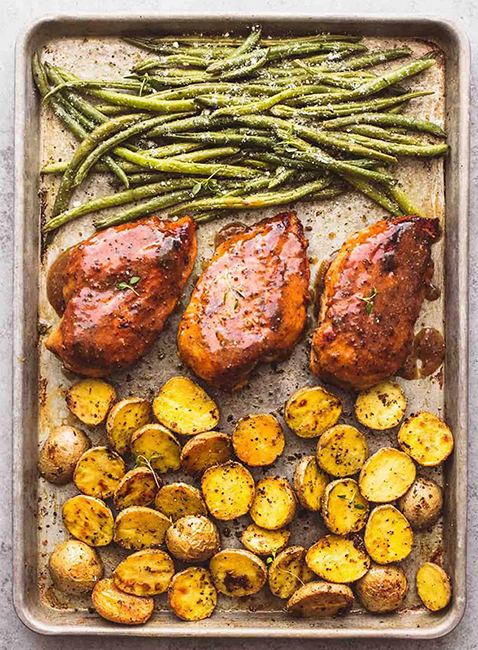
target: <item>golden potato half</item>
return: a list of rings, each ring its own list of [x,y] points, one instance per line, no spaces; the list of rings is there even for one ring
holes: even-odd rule
[[[425,412],[420,412],[408,418],[401,427],[398,436],[398,441],[401,448],[418,463],[424,466],[435,466],[441,464],[451,454],[454,444],[453,436],[448,426],[437,416],[431,413]]]
[[[234,429],[232,437],[235,454],[241,461],[250,466],[266,466],[272,464],[283,452],[285,445],[285,440],[281,425],[275,417],[269,414],[259,414],[255,415],[249,415],[241,418]]]
[[[213,580],[217,590],[228,596],[235,597],[242,597],[251,595],[256,593],[262,588],[266,581],[267,577],[267,568],[263,561],[251,552],[241,549],[226,549],[218,553],[211,558],[209,566]]]
[[[103,575],[103,565],[100,557],[94,549],[79,540],[68,540],[56,546],[49,559],[49,570],[55,587],[65,593],[74,595],[90,592]]]
[[[320,438],[317,444],[316,454],[319,465],[324,472],[340,478],[353,475],[359,471],[367,459],[368,453],[368,446],[364,435],[354,427],[349,425],[341,424],[328,429]]]
[[[395,611],[402,605],[408,592],[408,583],[404,570],[397,566],[381,566],[376,564],[372,564],[368,572],[356,582],[356,589],[357,595],[363,605],[367,610],[375,613],[379,613]]]
[[[407,405],[407,399],[401,387],[396,383],[386,380],[376,385],[360,392],[355,403],[355,413],[358,421],[362,424],[374,430],[386,430],[391,428],[397,426],[404,417]]]
[[[364,540],[367,551],[373,560],[380,564],[387,564],[400,561],[404,559],[410,554],[413,544],[413,535],[411,527],[409,523],[399,510],[397,510],[393,505],[387,504],[375,508],[372,512],[366,526]]]
[[[132,434],[138,429],[151,422],[151,404],[145,399],[137,397],[132,397],[122,400],[115,404],[109,413],[106,424],[107,435],[110,446],[119,454],[124,454],[129,450],[129,446]]]
[[[63,485],[70,482],[73,477],[74,470],[79,459],[85,451],[91,447],[91,442],[88,436],[77,428],[70,426],[61,426],[52,431],[45,442],[40,453],[39,460],[39,469],[42,476],[51,483],[57,485]]]
[[[410,487],[416,478],[416,466],[408,455],[394,448],[385,447],[380,449],[367,460],[360,473],[359,482],[360,489],[363,495],[367,500],[377,503],[385,503],[400,498]]]
[[[178,470],[181,464],[180,456],[181,452],[181,446],[174,434],[160,424],[148,424],[133,432],[130,444],[131,452],[135,457],[137,465],[150,463],[152,469],[161,474]]]
[[[170,519],[161,513],[151,508],[140,506],[130,506],[119,513],[116,518],[114,525],[114,541],[124,548],[132,550],[140,550],[146,548],[152,548],[161,546],[164,543],[167,529],[172,525]]]
[[[197,477],[203,474],[206,470],[215,465],[221,465],[233,459],[232,446],[232,439],[229,435],[213,431],[200,434],[190,439],[184,446],[181,453],[181,462],[184,470],[189,476]]]
[[[131,554],[117,566],[113,573],[113,579],[115,584],[121,591],[138,596],[151,596],[163,593],[167,590],[174,573],[174,564],[170,556],[164,551],[157,549],[146,549]]]
[[[65,525],[68,530],[73,536],[91,546],[106,546],[112,541],[114,521],[112,512],[103,501],[94,497],[83,495],[78,495],[67,500],[64,504],[62,512]]]
[[[319,466],[315,456],[308,456],[301,459],[297,465],[294,474],[294,487],[299,501],[302,507],[308,510],[317,511],[321,509],[322,500],[326,487],[330,480],[330,478]]]
[[[353,592],[347,585],[339,584],[333,584],[323,581],[316,581],[304,585],[294,593],[287,603],[287,612],[298,617],[314,617],[319,618],[344,614],[348,612],[352,607],[354,599]]]
[[[279,598],[286,599],[290,598],[297,590],[302,585],[313,580],[314,575],[307,566],[305,559],[306,553],[306,549],[300,546],[290,546],[276,556],[270,565],[268,573],[268,581],[270,590],[273,595]]]
[[[357,532],[365,526],[369,512],[369,506],[368,501],[364,498],[360,492],[358,484],[353,479],[348,478],[344,479],[339,479],[328,484],[325,490],[322,505],[322,515],[327,528],[333,533],[337,535],[344,535],[350,533]]]
[[[425,562],[420,568],[417,573],[416,580],[416,585],[418,594],[424,605],[431,611],[438,611],[444,608],[449,604],[452,594],[452,590],[450,578],[444,570],[436,564],[429,562]]]
[[[253,478],[249,471],[239,463],[232,461],[224,464],[211,467],[204,474],[202,480],[202,492],[208,509],[211,515],[220,520],[231,520],[246,514],[250,509],[254,498],[255,486]]]
[[[284,549],[288,542],[290,537],[290,531],[286,529],[268,530],[262,528],[253,523],[248,526],[242,533],[241,541],[248,550],[258,555],[267,556],[274,555]]]
[[[301,388],[292,395],[287,402],[285,408],[285,420],[289,428],[300,437],[305,438],[311,438],[320,436],[323,432],[336,424],[341,414],[342,408],[341,402],[339,398],[325,389],[319,386]]]
[[[74,472],[73,480],[79,491],[87,495],[97,497],[102,499],[106,499],[112,496],[118,486],[126,471],[126,467],[122,458],[115,452],[104,446],[99,447],[94,447],[86,451],[79,459]]]
[[[177,482],[166,485],[161,488],[157,494],[155,500],[155,508],[171,519],[174,522],[183,517],[190,515],[198,515],[207,516],[207,509],[200,490],[186,483]]]
[[[368,571],[370,564],[370,558],[367,554],[363,541],[358,535],[339,536],[335,535],[327,535],[310,547],[306,555],[306,561],[309,569],[325,580],[335,583],[348,583],[356,581]]]
[[[207,569],[198,567],[190,567],[176,574],[171,582],[168,592],[169,603],[173,611],[180,619],[188,621],[195,621],[202,620],[211,616],[215,609],[217,602],[217,592],[211,577],[211,575]]]
[[[116,399],[116,393],[113,387],[102,379],[83,379],[75,383],[66,393],[66,402],[69,409],[79,420],[88,425],[97,425],[103,422]]]
[[[166,534],[166,542],[168,549],[174,557],[186,562],[199,562],[204,561],[210,558],[220,550],[220,538],[218,529],[213,522],[203,516],[186,516],[175,522],[168,530]]]
[[[138,625],[146,623],[153,613],[154,607],[154,599],[151,597],[141,597],[125,593],[116,587],[113,579],[102,579],[95,586],[93,590],[92,597],[93,606],[100,616],[109,621],[120,624],[131,625]]]
[[[293,518],[296,512],[296,500],[294,492],[289,482],[284,478],[275,476],[262,478],[257,484],[254,499],[251,506],[250,513],[252,520],[259,526],[268,530],[275,530],[280,529],[287,525]]]
[[[122,510],[131,506],[149,506],[153,501],[162,483],[161,479],[151,470],[148,467],[140,466],[129,471],[123,476],[116,489],[113,496],[114,505],[117,510]]]

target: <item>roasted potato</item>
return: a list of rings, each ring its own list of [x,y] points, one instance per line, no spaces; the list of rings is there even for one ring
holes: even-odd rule
[[[262,479],[257,483],[255,495],[250,510],[250,516],[257,525],[268,530],[275,530],[280,529],[287,525],[293,518],[296,512],[296,500],[294,492],[287,479],[277,476],[272,477],[266,477]]]
[[[431,413],[425,412],[421,412],[408,417],[401,427],[398,436],[398,442],[401,448],[419,464],[425,466],[435,466],[441,464],[451,454],[454,444],[453,436],[448,426],[438,417]]]
[[[190,439],[184,446],[181,453],[181,461],[184,471],[191,476],[196,477],[200,476],[209,468],[215,465],[226,463],[233,459],[231,436],[213,431],[200,434]]]
[[[153,613],[154,607],[154,599],[151,597],[143,597],[127,594],[116,587],[113,579],[102,579],[95,586],[93,590],[92,597],[93,606],[99,615],[105,619],[115,623],[130,625],[137,625],[146,623]]]
[[[305,559],[306,553],[305,547],[297,546],[292,546],[287,548],[275,557],[269,567],[268,578],[269,587],[272,594],[277,597],[283,599],[289,599],[296,591],[302,585],[313,580],[314,575],[307,566]]]
[[[162,474],[171,471],[175,471],[179,469],[181,464],[180,456],[181,450],[180,444],[174,434],[160,424],[148,424],[134,432],[131,437],[130,448],[133,455],[135,456],[137,464],[149,462],[152,469]]]
[[[444,608],[449,604],[452,594],[452,590],[450,578],[444,570],[436,564],[429,562],[425,562],[419,569],[416,576],[416,585],[418,594],[424,605],[431,611],[438,611]]]
[[[171,525],[170,519],[161,513],[151,508],[140,506],[131,506],[121,511],[118,515],[114,523],[114,541],[124,548],[131,550],[140,550],[146,548],[152,548],[161,546],[165,540],[166,532]]]
[[[406,558],[411,553],[413,542],[413,535],[411,527],[409,523],[399,510],[390,504],[386,504],[375,508],[372,512],[366,526],[364,539],[366,550],[374,561],[380,564],[387,564],[400,561]]]
[[[69,409],[80,421],[88,425],[97,425],[103,422],[116,399],[116,393],[114,389],[111,385],[100,379],[89,378],[80,380],[70,387],[66,394],[66,402]]]
[[[220,520],[231,520],[246,514],[250,509],[254,498],[255,486],[253,478],[249,471],[239,463],[231,461],[224,464],[211,467],[204,473],[201,486],[206,505],[211,515]]]
[[[115,452],[104,446],[99,447],[94,447],[86,451],[79,459],[74,472],[73,480],[79,491],[87,495],[105,499],[111,497],[114,493],[126,471],[126,467],[122,458]]]
[[[137,397],[132,397],[122,400],[115,404],[109,413],[106,423],[106,429],[109,445],[118,453],[122,455],[128,451],[132,434],[138,429],[151,422],[151,404],[145,399]]]
[[[281,425],[275,417],[269,414],[259,414],[255,415],[249,415],[240,419],[233,432],[232,438],[235,454],[241,461],[250,466],[266,466],[271,464],[282,454],[285,444],[285,440]]]
[[[413,529],[422,530],[431,527],[437,520],[441,513],[443,505],[443,492],[436,482],[422,477],[418,477],[407,492],[399,499],[398,504],[399,509],[409,522]]]
[[[164,514],[174,522],[183,517],[190,515],[207,516],[207,510],[200,490],[186,483],[179,482],[166,485],[160,489],[156,496],[154,505],[156,509]]]
[[[164,551],[157,549],[145,549],[131,554],[117,566],[112,575],[115,584],[121,591],[138,596],[151,596],[162,593],[166,591],[174,574],[174,564],[170,556]]]
[[[353,475],[359,471],[367,459],[368,453],[368,448],[366,440],[363,434],[354,427],[346,424],[341,424],[328,429],[319,439],[316,450],[317,460],[321,468],[327,473],[340,478]]]
[[[91,546],[106,546],[112,541],[114,521],[112,512],[103,501],[94,497],[83,495],[78,495],[67,500],[63,507],[62,513],[65,525],[68,530],[73,536]]]
[[[341,584],[333,584],[323,581],[318,581],[314,582],[310,582],[296,591],[289,600],[286,608],[287,612],[295,616],[302,617],[322,617],[333,616],[347,613],[352,607],[354,599],[353,592],[347,585]]]
[[[186,377],[173,377],[164,385],[159,394],[153,401],[153,412],[159,422],[169,429],[177,433],[185,435],[195,435],[199,433],[212,430],[219,423],[219,411],[217,405],[201,387]]]
[[[39,457],[39,469],[42,476],[51,483],[57,485],[62,485],[66,484],[72,480],[74,471],[76,464],[83,453],[91,447],[91,442],[88,436],[77,428],[69,426],[61,426],[51,432],[44,444]]]
[[[353,479],[347,478],[345,479],[339,479],[328,484],[324,493],[322,505],[322,515],[327,528],[333,533],[337,535],[344,535],[350,533],[357,532],[365,526],[369,512],[369,508],[368,501],[361,495],[358,484]]]
[[[147,467],[140,466],[128,471],[123,477],[117,486],[113,496],[114,505],[117,510],[122,510],[131,506],[149,506],[153,501],[162,483],[161,479],[151,470]]]
[[[286,404],[284,417],[289,428],[300,437],[305,438],[311,438],[320,436],[323,432],[336,424],[341,414],[342,408],[340,399],[320,386],[314,386],[312,387],[305,387],[295,392],[289,399]]]
[[[54,585],[58,590],[68,594],[75,595],[90,592],[103,575],[103,565],[100,557],[94,549],[81,541],[72,539],[59,544],[50,555],[49,562],[49,569]]]
[[[358,421],[365,426],[371,429],[380,431],[389,429],[398,425],[405,415],[407,404],[407,399],[401,387],[396,383],[389,380],[385,380],[375,386],[364,390],[359,393],[355,403],[355,414]]]
[[[363,495],[367,500],[377,503],[391,502],[400,497],[409,489],[416,477],[416,466],[408,455],[394,448],[385,447],[380,449],[367,460],[360,473],[359,482],[360,489]]]
[[[330,480],[329,476],[319,467],[316,457],[312,456],[308,456],[301,459],[297,465],[294,474],[294,487],[299,501],[302,507],[308,510],[315,511],[320,511],[322,500],[325,489]]]
[[[241,549],[226,549],[218,553],[211,558],[209,566],[214,584],[218,591],[228,596],[237,597],[242,597],[251,595],[256,593],[264,586],[267,576],[267,568],[263,561],[251,552]]]
[[[258,555],[267,556],[274,556],[286,547],[290,537],[290,531],[286,529],[270,530],[263,529],[253,523],[248,526],[242,533],[241,541],[248,550]]]
[[[207,560],[220,550],[220,539],[219,532],[214,523],[204,516],[185,516],[174,523],[168,530],[166,534],[166,545],[173,556],[185,562],[201,562]]]
[[[310,547],[306,555],[306,562],[309,569],[325,580],[335,583],[348,583],[356,581],[368,571],[370,564],[370,558],[367,554],[363,541],[359,536],[354,534],[345,536],[327,535]]]
[[[408,591],[408,582],[404,572],[399,566],[381,566],[376,564],[372,564],[368,572],[356,582],[356,592],[362,604],[368,611],[379,613],[395,611],[401,606],[404,601]]]
[[[176,574],[172,580],[169,587],[168,592],[169,603],[173,611],[180,619],[188,621],[195,621],[202,620],[211,616],[215,609],[217,602],[217,592],[211,577],[210,573],[207,569],[198,567],[190,567]]]

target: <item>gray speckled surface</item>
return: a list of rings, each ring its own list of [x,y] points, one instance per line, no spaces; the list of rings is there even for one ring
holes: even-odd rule
[[[427,13],[440,15],[453,19],[468,31],[473,48],[478,42],[478,6],[474,0],[422,0],[421,4],[413,0],[404,0],[398,5],[378,0],[358,3],[351,0],[337,0],[333,5],[321,6],[311,0],[303,0],[300,4],[278,0],[244,0],[240,6],[234,6],[221,0],[211,0],[208,5],[199,7],[193,0],[185,0],[180,6],[170,1],[160,3],[147,0],[136,6],[125,0],[105,0],[99,5],[91,0],[51,0],[47,3],[34,3],[29,0],[0,0],[0,87],[2,91],[3,105],[0,114],[0,213],[3,226],[0,231],[0,274],[3,298],[0,302],[0,357],[2,364],[0,375],[0,447],[0,490],[4,504],[0,512],[0,649],[15,647],[25,650],[37,648],[60,648],[65,639],[41,637],[29,631],[18,621],[12,607],[11,588],[11,516],[10,501],[11,431],[10,420],[11,398],[11,299],[12,239],[11,232],[13,220],[13,99],[14,43],[17,32],[35,17],[48,12],[103,11],[143,11],[224,12],[236,9],[246,13],[276,11],[313,13],[321,10],[339,13],[390,13],[393,8],[403,14]],[[478,620],[478,596],[475,576],[478,553],[476,508],[478,501],[477,489],[473,471],[478,464],[478,446],[473,438],[474,426],[474,405],[478,403],[478,395],[474,381],[478,371],[475,355],[478,338],[478,328],[473,316],[477,301],[478,274],[472,264],[470,282],[471,337],[470,344],[470,460],[468,570],[468,607],[463,621],[455,631],[443,639],[429,642],[433,648],[459,648],[465,650],[478,647],[478,636],[475,631]],[[113,644],[119,649],[135,646],[139,650],[156,646],[159,641],[88,639],[74,638],[67,641],[73,648],[103,648]],[[478,173],[473,164],[471,178],[472,191],[470,227],[474,229],[473,209],[477,200],[474,186]],[[379,642],[349,641],[340,643],[344,646],[363,649],[382,646]],[[478,141],[473,136],[475,102],[473,96],[476,77],[475,71],[472,81],[472,160]],[[263,641],[226,642],[241,649],[258,647]],[[189,641],[191,648],[203,649],[212,643],[208,640]],[[174,650],[186,641],[163,640],[162,645]],[[404,648],[416,648],[422,644],[414,642],[390,642],[386,645],[400,645]],[[478,248],[478,241],[471,237],[471,259]],[[273,646],[281,649],[290,645],[290,641],[275,641]],[[226,645],[218,640],[213,642],[216,647]],[[314,643],[299,641],[301,646]],[[326,646],[339,645],[331,641]]]

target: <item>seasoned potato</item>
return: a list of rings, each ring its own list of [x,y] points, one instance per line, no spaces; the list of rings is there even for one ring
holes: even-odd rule
[[[253,466],[266,466],[271,464],[282,454],[285,444],[285,440],[281,425],[275,417],[269,414],[258,414],[256,415],[249,415],[241,418],[234,429],[232,438],[235,454],[242,461],[248,465]]]
[[[164,385],[159,394],[153,401],[153,408],[154,414],[160,423],[177,433],[185,435],[195,435],[199,433],[212,430],[219,422],[219,411],[217,405],[201,387],[191,380],[185,377],[173,377]]]
[[[248,550],[258,555],[268,556],[276,554],[285,548],[290,538],[290,531],[286,529],[270,530],[263,529],[253,523],[248,526],[242,533],[241,541]]]
[[[103,565],[101,559],[96,551],[86,544],[78,540],[67,540],[57,546],[50,556],[49,561],[49,570],[55,587],[62,592],[73,595],[90,592],[103,575]]]
[[[254,499],[250,511],[251,518],[259,526],[268,530],[275,530],[285,527],[293,518],[296,511],[296,500],[294,492],[287,479],[275,476],[262,478],[257,484]]]
[[[322,617],[333,616],[347,613],[351,608],[353,604],[354,598],[352,590],[346,585],[340,584],[331,584],[324,581],[316,581],[304,585],[294,593],[287,603],[287,612],[295,616],[302,617]]]
[[[451,454],[454,444],[453,436],[450,430],[443,420],[431,413],[425,412],[420,412],[409,417],[403,424],[400,429],[398,436],[398,440],[400,447],[418,463],[424,466],[435,466],[440,464]]]
[[[368,572],[356,582],[356,589],[357,595],[365,608],[370,611],[379,613],[395,611],[401,606],[404,601],[408,591],[408,582],[404,572],[399,566],[381,566],[376,564],[372,564]]]
[[[360,473],[359,482],[360,489],[364,497],[370,501],[378,503],[386,503],[399,498],[409,489],[415,479],[416,473],[415,465],[408,455],[394,448],[386,447],[380,449],[367,460]]]
[[[111,447],[119,454],[124,454],[128,451],[132,433],[151,421],[151,405],[147,400],[137,397],[133,397],[122,400],[113,406],[107,418],[106,427],[108,441]]]
[[[425,562],[420,568],[417,573],[416,580],[416,585],[418,594],[424,605],[432,611],[439,611],[447,606],[451,600],[452,590],[450,578],[444,570],[436,564],[429,562]]]
[[[132,550],[140,550],[144,548],[152,548],[161,546],[165,539],[167,529],[171,526],[171,522],[168,517],[159,512],[151,508],[140,506],[130,506],[122,511],[118,514],[114,523],[114,541],[124,548]]]
[[[407,405],[407,399],[401,387],[396,383],[389,380],[385,380],[375,386],[361,391],[358,396],[355,403],[355,413],[358,421],[365,426],[375,430],[386,430],[398,425],[404,416]]]
[[[295,392],[289,399],[286,404],[284,417],[286,422],[290,429],[300,437],[305,438],[311,438],[320,436],[323,432],[336,424],[341,414],[342,408],[340,399],[320,386],[305,387]]]
[[[319,439],[316,452],[319,465],[325,472],[339,478],[353,475],[359,471],[365,462],[368,455],[368,448],[366,440],[363,434],[354,427],[349,425],[341,424],[328,429]]]
[[[307,567],[323,579],[335,583],[348,583],[356,581],[368,571],[370,564],[370,559],[366,552],[362,539],[356,535],[341,536],[335,535],[327,535],[310,547],[306,555]]]
[[[122,510],[131,506],[148,506],[153,502],[158,490],[162,483],[160,478],[152,471],[147,467],[140,466],[128,471],[123,477],[117,486],[113,496],[114,505],[117,510]]]
[[[301,459],[297,465],[294,474],[294,487],[299,501],[302,507],[308,510],[315,511],[320,511],[322,500],[325,489],[330,479],[328,475],[319,467],[316,457],[312,456],[308,456]]]
[[[174,523],[168,530],[166,534],[166,542],[168,549],[174,557],[187,562],[199,562],[204,561],[210,558],[220,550],[220,538],[218,529],[213,522],[203,516],[185,516]]]
[[[122,458],[115,452],[104,446],[99,447],[94,447],[86,451],[79,459],[74,472],[73,480],[79,491],[90,496],[106,499],[112,496],[118,486],[126,471],[126,467]]]
[[[215,609],[217,602],[217,592],[208,569],[197,567],[190,567],[176,574],[171,582],[168,592],[169,603],[173,611],[180,619],[188,621],[195,621],[202,620],[211,616]]]
[[[114,389],[111,385],[100,379],[89,378],[80,380],[70,387],[66,394],[66,402],[69,409],[79,420],[88,425],[97,425],[103,422],[116,399],[116,394]]]
[[[153,613],[154,607],[154,599],[151,597],[143,597],[127,594],[116,587],[113,579],[102,579],[96,584],[92,594],[92,599],[93,605],[98,614],[105,619],[115,623],[130,625],[137,625],[146,623]]]
[[[322,506],[322,516],[326,525],[331,532],[337,535],[343,535],[361,530],[365,526],[369,512],[369,506],[367,501],[360,493],[358,484],[353,479],[348,478],[344,479],[339,479],[328,484],[324,494]]]
[[[212,516],[221,520],[231,520],[246,514],[249,510],[254,499],[255,487],[253,478],[249,471],[241,464],[234,461],[211,467],[204,474],[202,480],[202,491],[208,509]]]
[[[443,505],[443,495],[442,490],[435,481],[418,477],[407,492],[399,499],[398,504],[399,509],[409,522],[413,529],[421,530],[431,527],[437,520],[441,513]]]
[[[181,461],[184,471],[191,476],[196,477],[200,476],[209,468],[215,465],[223,464],[233,459],[231,436],[221,433],[213,431],[200,434],[192,438],[184,445],[181,455]]]
[[[290,546],[276,556],[270,565],[268,575],[268,581],[270,590],[273,595],[279,598],[286,599],[290,598],[296,591],[302,585],[313,580],[314,575],[307,566],[305,559],[306,553],[305,547],[297,546]]]
[[[114,521],[112,512],[103,501],[94,497],[83,495],[78,495],[67,500],[64,505],[62,512],[65,525],[68,530],[73,536],[91,546],[106,546],[113,540],[113,529]]]
[[[151,596],[162,593],[166,591],[174,574],[174,563],[167,553],[158,549],[145,549],[131,554],[116,567],[112,576],[116,586],[124,592],[139,596]]]
[[[48,481],[53,484],[60,485],[64,485],[72,480],[74,471],[76,464],[83,453],[91,446],[91,442],[87,435],[75,427],[67,426],[61,426],[51,432],[44,444],[39,457],[39,469],[42,476]]]
[[[393,505],[387,504],[375,508],[372,512],[366,525],[364,540],[367,551],[373,560],[380,564],[387,564],[405,559],[411,553],[413,542],[413,534],[409,523],[399,510],[397,510]]]
[[[179,482],[166,485],[160,489],[156,496],[154,505],[156,509],[164,514],[174,522],[183,517],[190,515],[207,515],[207,509],[201,494],[200,490],[188,484]]]
[[[152,469],[162,474],[171,471],[175,471],[179,469],[181,464],[180,458],[181,448],[180,443],[174,435],[160,424],[148,424],[133,432],[130,444],[131,452],[135,457],[138,464],[142,462],[149,461]]]
[[[256,593],[264,586],[267,576],[267,568],[263,561],[251,552],[241,549],[226,549],[218,553],[211,558],[209,567],[216,589],[227,596],[238,597],[248,596]]]

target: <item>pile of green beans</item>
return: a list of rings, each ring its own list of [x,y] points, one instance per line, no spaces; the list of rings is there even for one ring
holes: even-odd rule
[[[434,93],[425,87],[411,90],[400,84],[436,64],[431,56],[411,60],[412,50],[402,47],[370,51],[358,36],[323,34],[279,39],[263,35],[260,26],[254,26],[247,37],[192,35],[124,39],[147,54],[121,79],[81,79],[70,71],[33,57],[33,78],[44,102],[80,142],[70,162],[50,162],[41,173],[62,175],[50,219],[42,228],[50,232],[78,217],[127,205],[95,220],[97,229],[119,224],[159,211],[169,215],[190,214],[201,224],[231,211],[334,198],[349,190],[361,192],[394,216],[417,211],[393,173],[401,157],[428,158],[444,155],[448,149],[442,127],[426,119],[402,113],[415,101]],[[69,207],[74,191],[94,173],[113,173],[118,191]],[[409,61],[391,65],[401,59]]]

